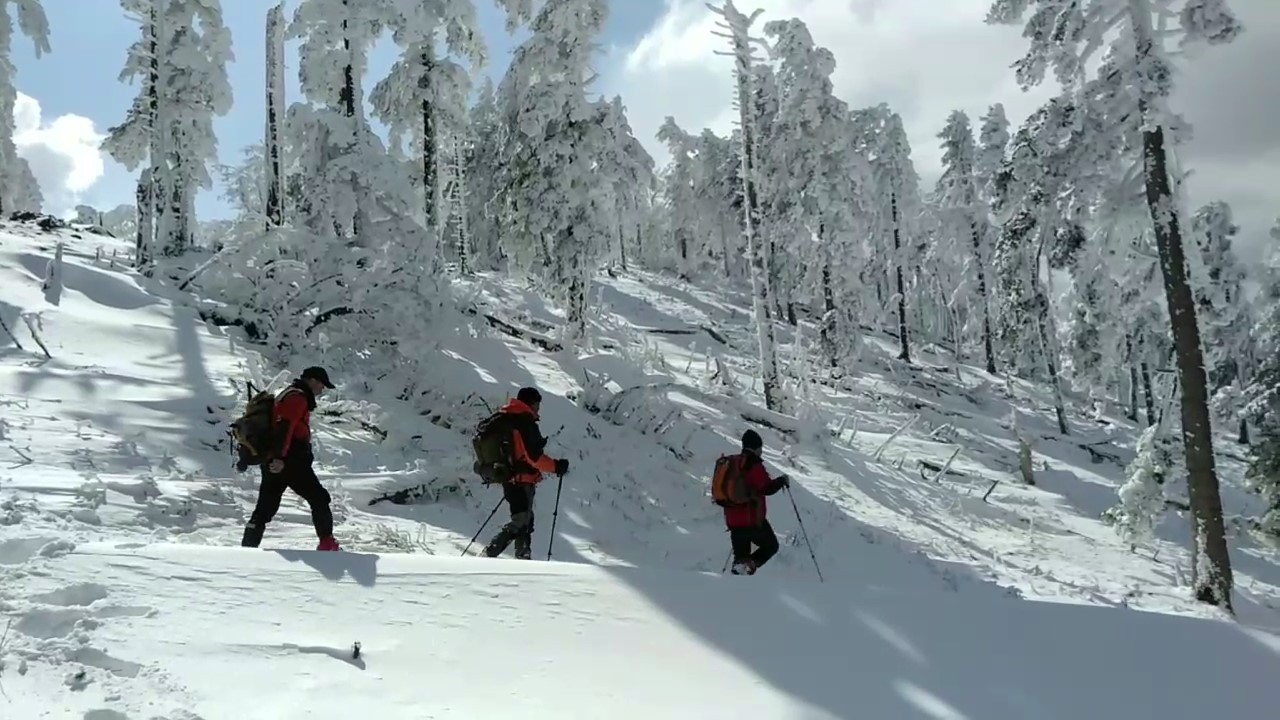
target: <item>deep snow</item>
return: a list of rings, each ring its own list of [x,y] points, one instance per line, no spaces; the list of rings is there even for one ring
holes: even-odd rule
[[[12,618],[0,678],[10,696],[21,679],[29,702],[55,696],[75,712],[35,717],[189,717],[250,717],[231,705],[252,695],[192,668],[224,668],[271,694],[261,717],[288,717],[302,691],[382,697],[420,693],[437,714],[379,707],[385,717],[486,717],[522,701],[589,715],[602,706],[564,700],[592,693],[610,712],[647,707],[669,717],[708,717],[675,687],[704,688],[728,712],[719,682],[758,717],[1068,717],[1077,696],[1129,717],[1196,717],[1201,699],[1217,708],[1273,708],[1277,698],[1258,673],[1276,671],[1280,574],[1275,549],[1236,523],[1232,540],[1242,629],[1187,598],[1185,519],[1167,515],[1158,545],[1132,552],[1097,517],[1112,504],[1135,429],[1109,412],[1096,419],[1072,413],[1073,436],[1057,439],[1042,389],[993,377],[926,351],[913,369],[894,364],[874,331],[858,373],[840,385],[811,385],[795,419],[765,412],[750,379],[754,352],[746,298],[636,272],[599,277],[589,350],[557,353],[489,329],[479,314],[444,341],[421,415],[395,400],[344,386],[322,403],[316,419],[319,474],[334,496],[339,539],[354,553],[338,559],[187,547],[237,544],[257,478],[233,472],[224,433],[249,378],[261,385],[276,375],[231,331],[199,321],[198,301],[123,269],[127,242],[10,224],[0,232],[0,314],[24,348],[0,339],[0,611]],[[520,384],[544,389],[543,429],[570,462],[556,531],[553,565],[455,559],[499,497],[471,481],[467,429]],[[782,553],[754,579],[705,577],[687,571],[721,572],[728,552],[723,525],[705,490],[711,458],[727,450],[749,421],[765,435],[769,467],[795,477],[795,511],[786,493],[771,499],[771,518],[783,541]],[[560,314],[533,289],[496,276],[456,284],[465,305],[552,340]],[[290,494],[263,544],[275,548],[314,548],[306,507]],[[1255,499],[1239,490],[1239,452],[1224,438],[1220,448],[1228,513],[1248,515]],[[1012,416],[1036,449],[1037,487],[1016,481]],[[323,653],[361,639],[371,671],[330,685],[330,678],[353,670]],[[545,557],[554,485],[539,491],[535,557]],[[61,291],[40,289],[57,241],[66,242]],[[779,330],[784,368],[801,371],[790,328]],[[818,586],[796,515],[802,517],[828,585]],[[261,629],[275,637],[251,652],[229,641]],[[1211,690],[1198,662],[1231,676]],[[605,667],[626,661],[637,669],[615,681]],[[413,490],[414,502],[377,501],[398,490]],[[337,584],[335,565],[300,574],[306,564],[348,564]],[[83,668],[88,688],[58,684]],[[396,670],[372,666],[374,657],[398,659]],[[1164,715],[1144,714],[1164,701],[1177,705]],[[471,651],[462,635],[497,649]],[[54,357],[45,359],[24,316]],[[957,450],[949,475],[936,472]],[[502,663],[516,649],[532,656]]]
[[[591,565],[284,550],[264,551],[161,544],[106,543],[82,546],[60,558],[28,564],[30,598],[16,607],[17,629],[33,638],[18,657],[30,657],[25,670],[3,677],[16,717],[91,717],[94,710],[122,713],[97,717],[233,718],[558,718],[953,718],[1074,720],[1081,717],[1161,718],[1262,717],[1280,698],[1274,684],[1280,658],[1262,639],[1220,622],[1008,599],[980,602],[934,593],[900,593],[850,585],[844,587]],[[97,671],[78,681],[73,677],[81,665]]]

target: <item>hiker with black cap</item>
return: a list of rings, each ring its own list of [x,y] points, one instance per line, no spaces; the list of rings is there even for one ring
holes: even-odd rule
[[[749,428],[741,437],[742,450],[741,454],[723,456],[717,463],[712,485],[713,500],[723,507],[726,525],[730,534],[733,557],[732,573],[736,575],[752,575],[779,551],[779,542],[767,518],[767,497],[790,485],[790,481],[786,474],[770,479],[761,457],[763,442],[759,434]]]
[[[511,518],[490,541],[483,551],[487,557],[498,557],[514,539],[516,559],[530,559],[532,538],[534,527],[533,504],[536,487],[543,479],[543,473],[566,474],[569,466],[568,460],[552,458],[543,452],[546,442],[538,427],[539,414],[542,397],[537,389],[525,386],[495,417],[503,421],[502,430],[510,433],[510,469],[501,476],[504,499],[509,507]]]
[[[258,547],[267,525],[277,513],[285,490],[290,488],[308,503],[321,551],[336,551],[340,548],[333,536],[333,518],[330,506],[331,498],[314,473],[310,421],[311,412],[316,408],[316,399],[334,386],[323,368],[313,366],[306,369],[276,398],[272,412],[274,435],[270,450],[266,454],[267,460],[262,466],[262,480],[256,505],[244,532],[241,545],[245,547]]]

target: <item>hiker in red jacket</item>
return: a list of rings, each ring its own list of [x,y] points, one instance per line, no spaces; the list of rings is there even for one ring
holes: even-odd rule
[[[502,484],[503,492],[511,514],[511,520],[502,527],[483,550],[487,557],[498,557],[514,539],[516,559],[530,559],[532,538],[534,528],[533,503],[536,486],[543,480],[543,473],[565,474],[569,466],[568,460],[553,458],[543,453],[546,442],[538,427],[541,394],[535,388],[525,387],[500,411],[507,416],[512,428],[511,459],[514,473],[510,480]]]
[[[276,433],[269,461],[262,466],[262,480],[256,505],[244,532],[241,545],[245,547],[258,547],[267,525],[277,513],[285,490],[290,488],[310,505],[313,524],[319,540],[318,551],[336,551],[340,548],[333,536],[333,518],[330,506],[331,498],[314,473],[311,441],[310,416],[316,405],[316,399],[333,386],[325,370],[319,367],[309,367],[276,398],[273,415]]]
[[[779,542],[767,519],[767,505],[766,496],[774,494],[791,483],[785,474],[771,479],[766,471],[761,458],[763,443],[758,433],[749,429],[742,435],[742,452],[739,457],[740,469],[752,498],[748,503],[724,506],[725,521],[730,533],[734,563],[731,572],[736,575],[752,575],[779,551]],[[752,552],[753,544],[757,549]]]

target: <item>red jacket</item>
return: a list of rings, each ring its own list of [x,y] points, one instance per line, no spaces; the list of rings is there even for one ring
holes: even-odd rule
[[[276,450],[274,457],[281,459],[286,458],[292,448],[299,446],[309,446],[311,433],[309,424],[311,412],[314,406],[314,400],[309,391],[294,385],[285,390],[277,399],[273,411],[273,418],[278,432]]]
[[[726,525],[729,529],[756,527],[767,519],[767,505],[766,496],[774,494],[784,486],[778,479],[770,478],[761,460],[750,453],[744,452],[739,457],[739,462],[743,463],[741,470],[745,475],[746,484],[754,497],[750,502],[744,504],[724,507]]]
[[[536,484],[542,480],[543,473],[554,473],[556,468],[556,460],[542,452],[546,443],[537,426],[538,415],[528,404],[513,398],[501,411],[509,416],[512,423],[512,460],[516,473],[509,482],[524,484]]]

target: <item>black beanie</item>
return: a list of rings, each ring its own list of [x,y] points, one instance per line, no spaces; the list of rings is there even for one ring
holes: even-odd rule
[[[742,436],[742,448],[752,450],[760,450],[763,446],[763,440],[755,430],[747,429]]]
[[[517,399],[521,402],[531,406],[541,403],[542,397],[540,393],[536,388],[530,387],[524,387],[518,391]]]

